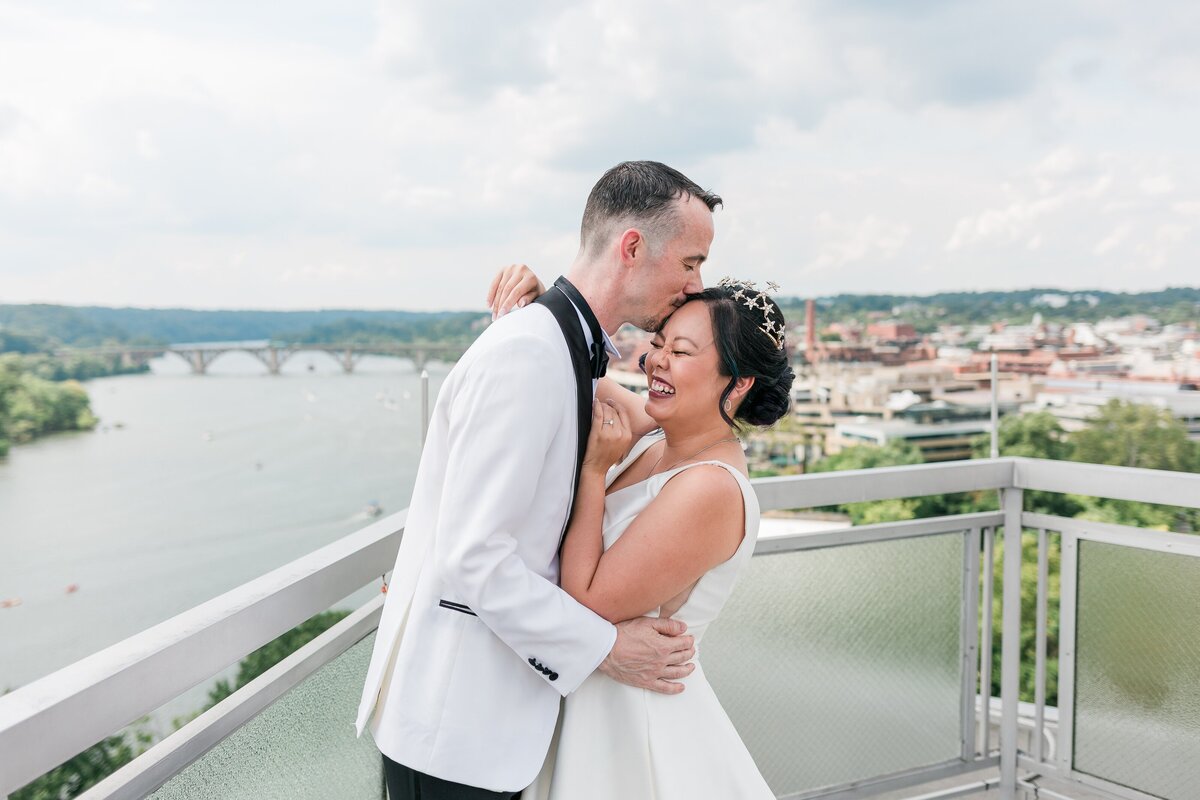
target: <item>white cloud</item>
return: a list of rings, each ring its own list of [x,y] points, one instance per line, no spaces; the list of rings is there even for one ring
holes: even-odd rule
[[[1147,16],[1114,4],[944,3],[691,2],[494,4],[381,2],[372,10],[319,0],[296,0],[284,16],[269,6],[214,4],[186,7],[139,3],[0,7],[0,300],[232,306],[478,307],[470,288],[497,265],[524,259],[550,277],[570,261],[585,193],[602,170],[624,157],[664,159],[725,196],[709,273],[778,279],[796,293],[962,289],[1051,283],[1119,289],[1194,282],[1196,200],[1200,193],[1200,62],[1194,50],[1200,19],[1181,1]]]
[[[1170,175],[1163,174],[1148,177],[1142,180],[1139,185],[1142,191],[1148,195],[1156,195],[1169,194],[1174,190],[1175,186],[1174,182]]]
[[[1098,256],[1103,256],[1110,252],[1122,244],[1126,240],[1133,229],[1131,225],[1126,224],[1122,224],[1109,233],[1106,237],[1097,243],[1093,249],[1093,253]]]

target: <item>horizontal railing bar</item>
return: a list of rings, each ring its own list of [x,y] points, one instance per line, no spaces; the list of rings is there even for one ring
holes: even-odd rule
[[[101,651],[83,659],[0,698],[0,797],[13,791],[222,670],[269,641],[349,595],[381,573],[380,564],[393,564],[407,512],[399,512]]]
[[[1200,536],[1195,535],[1153,530],[1135,527],[1028,512],[1022,514],[1023,525],[1070,533],[1081,539],[1195,557],[1200,557]]]
[[[1036,798],[1048,798],[1048,800],[1077,800],[1073,797],[1053,790],[1026,779],[1018,779],[1018,786],[1028,791]]]
[[[1057,763],[1044,760],[1040,761],[1021,750],[1018,753],[1018,766],[1022,769],[1028,772],[1044,775],[1050,775],[1057,778],[1061,778],[1059,769]]]
[[[957,758],[935,764],[829,787],[780,796],[779,800],[857,800],[890,791],[894,791],[980,770],[999,767],[999,755],[966,760]]]
[[[762,555],[809,550],[967,531],[973,528],[1003,524],[1003,514],[999,512],[974,513],[867,525],[807,533],[798,533],[761,539],[756,543],[754,555]]]
[[[1090,464],[1066,461],[1020,458],[1008,459],[1014,464],[1013,482],[1016,488],[1055,492],[1194,508],[1200,508],[1200,474]]]
[[[1115,800],[1162,800],[1159,796],[1140,791],[1134,788],[1101,779],[1094,776],[1076,771],[1072,771],[1070,779],[1080,785],[1087,787],[1089,792],[1113,798]]]
[[[998,778],[978,781],[960,786],[939,790],[906,799],[909,800],[951,800],[955,798],[972,796],[980,792],[998,788],[1000,782]]]
[[[1058,800],[1076,800],[1076,796],[1066,793],[1069,789],[1056,790],[1037,782],[1041,777],[1047,777],[1059,784],[1082,788],[1091,796],[1097,796],[1117,800],[1162,800],[1157,796],[1142,792],[1132,788],[1102,780],[1083,773],[1073,772],[1065,776],[1052,764],[1040,762],[1021,754],[1018,759],[1020,767],[1034,774],[1019,781],[1019,785],[1034,793],[1037,798],[1048,797]]]
[[[1013,459],[980,459],[917,465],[762,478],[753,480],[762,510],[816,507],[866,501],[923,496],[946,493],[1004,488],[1012,484]]]
[[[380,594],[237,691],[81,795],[78,800],[139,800],[154,791],[194,762],[297,685],[348,650],[376,629],[382,610],[384,596]]]

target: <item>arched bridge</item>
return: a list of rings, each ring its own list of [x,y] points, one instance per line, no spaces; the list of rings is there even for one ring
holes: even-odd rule
[[[231,352],[246,352],[258,358],[267,368],[270,374],[279,374],[284,363],[296,352],[325,351],[338,362],[346,373],[352,373],[359,359],[366,354],[383,355],[410,359],[419,371],[431,360],[450,362],[460,359],[468,344],[418,344],[396,343],[374,344],[319,344],[266,342],[262,343],[238,343],[203,345],[136,346],[110,346],[91,348],[62,349],[55,353],[60,356],[87,355],[119,359],[124,366],[143,365],[151,359],[172,353],[186,361],[194,374],[205,375],[209,367],[219,356]]]

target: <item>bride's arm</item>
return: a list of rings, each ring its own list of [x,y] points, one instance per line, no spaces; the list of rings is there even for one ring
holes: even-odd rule
[[[641,512],[609,550],[603,550],[602,533],[606,471],[628,448],[629,432],[622,410],[595,403],[592,428],[570,524],[563,544],[560,581],[562,588],[584,605],[613,623],[642,616],[661,606],[693,585],[704,573],[731,557],[744,537],[744,511],[741,488],[723,467],[706,465],[688,469],[666,483],[654,500]],[[615,425],[603,425],[605,415],[614,420]]]

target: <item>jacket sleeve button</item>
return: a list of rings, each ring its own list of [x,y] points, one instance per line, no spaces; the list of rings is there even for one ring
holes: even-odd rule
[[[550,681],[556,681],[559,676],[557,672],[550,672],[548,676],[548,677]]]

